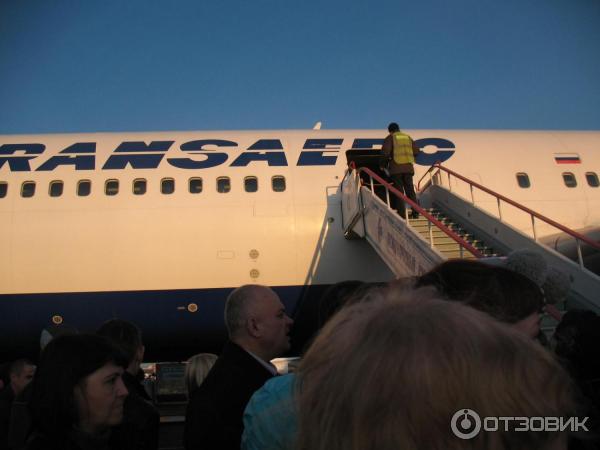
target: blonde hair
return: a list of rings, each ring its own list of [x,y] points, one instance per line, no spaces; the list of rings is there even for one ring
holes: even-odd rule
[[[481,417],[494,416],[527,417],[540,416],[562,416],[573,411],[571,384],[568,375],[543,348],[478,311],[463,305],[432,298],[433,293],[417,290],[407,294],[389,295],[382,301],[356,304],[343,309],[327,324],[300,364],[298,389],[299,425],[297,448],[302,450],[423,449],[521,449],[540,448],[557,442],[564,435],[539,432],[482,432],[472,440],[462,440],[451,434],[451,419],[458,410],[468,408],[477,412]]]
[[[204,380],[217,359],[217,355],[210,353],[201,353],[195,355],[188,359],[185,369],[185,379],[188,395],[189,395],[197,388],[201,385]]]

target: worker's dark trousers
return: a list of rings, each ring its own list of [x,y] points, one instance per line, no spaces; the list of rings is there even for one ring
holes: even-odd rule
[[[391,177],[394,187],[404,194],[416,203],[417,201],[413,181],[413,173],[401,173],[399,174],[392,174]],[[405,217],[405,207],[404,202],[393,195],[391,195],[391,207],[397,211],[400,216]]]

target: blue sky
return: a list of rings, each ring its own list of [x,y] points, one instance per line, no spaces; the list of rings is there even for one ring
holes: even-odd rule
[[[599,0],[435,0],[405,1],[371,0],[295,0],[166,0],[0,0],[0,134],[115,131],[309,128],[320,119],[326,128],[384,128],[392,119],[407,128],[600,129],[600,4]]]

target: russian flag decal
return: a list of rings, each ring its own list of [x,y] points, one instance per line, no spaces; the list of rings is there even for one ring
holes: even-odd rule
[[[578,154],[570,153],[558,153],[553,155],[556,163],[559,164],[580,164],[581,162],[580,158]]]

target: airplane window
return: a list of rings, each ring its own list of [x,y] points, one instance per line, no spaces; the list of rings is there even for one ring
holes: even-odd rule
[[[190,178],[189,181],[189,192],[195,194],[202,192],[203,185],[202,180],[202,178]]]
[[[5,182],[1,182],[0,185],[0,198],[2,198],[6,197],[8,188],[8,183]]]
[[[52,197],[60,197],[62,194],[64,185],[62,181],[53,181],[50,183],[49,190],[49,195]]]
[[[118,194],[119,188],[119,181],[115,179],[110,179],[106,181],[105,186],[105,194],[108,196],[114,196]]]
[[[244,187],[246,192],[256,192],[258,189],[258,182],[257,178],[252,176],[253,177],[246,177],[244,180]]]
[[[587,172],[586,174],[586,178],[587,182],[590,187],[599,187],[600,183],[597,174],[593,172]]]
[[[146,193],[147,187],[147,181],[144,179],[135,179],[133,182],[133,191],[134,195],[142,195]]]
[[[165,178],[161,180],[161,193],[164,194],[171,194],[174,192],[175,188],[175,183],[174,179],[170,178]]]
[[[285,177],[281,176],[273,176],[272,179],[272,187],[273,191],[278,192],[282,192],[286,190],[286,184]]]
[[[35,188],[36,186],[35,182],[29,181],[27,181],[22,184],[21,195],[22,197],[27,198],[34,196],[35,192]]]
[[[231,188],[230,178],[228,177],[220,177],[218,178],[217,179],[217,191],[220,193],[226,193],[230,192]]]
[[[90,194],[91,190],[91,181],[89,180],[80,180],[77,185],[77,195],[80,196],[87,196]]]
[[[565,172],[562,174],[565,185],[570,188],[573,188],[577,186],[577,182],[574,174],[570,172]]]
[[[532,185],[530,183],[529,176],[525,173],[517,173],[516,178],[517,176],[517,180],[519,187],[524,188],[528,188]]]

